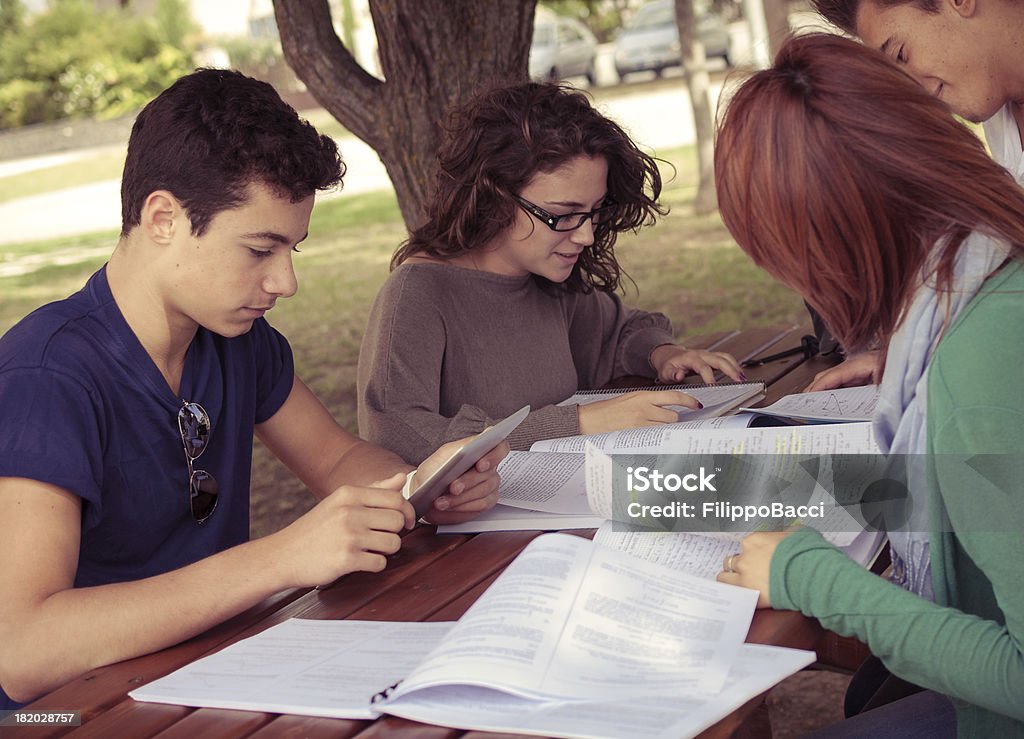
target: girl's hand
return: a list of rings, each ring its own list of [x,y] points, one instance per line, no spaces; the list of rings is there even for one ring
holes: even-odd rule
[[[759,591],[757,608],[772,608],[769,592],[771,559],[779,543],[793,532],[786,532],[762,532],[750,534],[741,541],[741,553],[727,556],[723,563],[723,571],[718,574],[716,579],[721,582]]]
[[[880,352],[876,350],[851,356],[838,365],[817,374],[812,382],[807,386],[803,392],[808,392],[879,383],[881,379]]]
[[[737,360],[729,353],[687,349],[677,345],[667,344],[656,347],[651,354],[651,363],[656,371],[659,381],[666,383],[680,382],[690,371],[701,376],[703,382],[711,384],[715,382],[714,373],[716,369],[724,373],[735,381],[744,381],[746,378]]]
[[[696,409],[702,407],[698,400],[687,394],[677,390],[664,390],[660,391],[637,391],[626,393],[611,399],[578,406],[579,430],[581,434],[593,434],[660,424],[677,422],[679,418],[678,411],[665,406],[674,406]]]

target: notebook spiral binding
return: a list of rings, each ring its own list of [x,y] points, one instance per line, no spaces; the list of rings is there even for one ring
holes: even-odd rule
[[[403,681],[399,680],[393,684],[374,694],[370,700],[370,705],[385,701],[391,697],[391,696],[401,683]]]
[[[614,393],[626,393],[638,391],[648,391],[679,390],[684,392],[689,389],[713,388],[718,387],[763,386],[764,382],[756,381],[737,382],[731,381],[711,383],[669,384],[622,388],[581,390],[576,391],[575,395],[594,395]]]

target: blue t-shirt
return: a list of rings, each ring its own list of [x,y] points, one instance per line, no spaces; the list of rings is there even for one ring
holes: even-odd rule
[[[94,274],[80,292],[34,311],[0,338],[0,476],[24,477],[53,484],[78,495],[82,501],[81,545],[74,586],[81,587],[140,579],[177,569],[249,539],[249,491],[254,425],[269,419],[285,403],[293,384],[294,368],[289,342],[261,318],[242,337],[226,338],[200,328],[186,355],[179,396],[174,394],[115,304],[103,268]],[[188,469],[176,418],[183,400],[200,403],[209,414],[212,428],[206,449],[193,465],[211,473],[219,484],[218,508],[201,526],[192,519],[189,498]]]

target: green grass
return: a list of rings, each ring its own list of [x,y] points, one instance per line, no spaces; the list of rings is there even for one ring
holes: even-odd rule
[[[392,192],[362,194],[321,202],[314,208],[308,240],[295,260],[301,291],[292,299],[281,302],[269,318],[292,342],[298,372],[346,429],[356,430],[355,371],[359,346],[372,299],[387,275],[391,253],[407,234]],[[695,154],[692,147],[659,153],[678,170],[666,187],[662,199],[672,210],[657,226],[621,236],[616,247],[621,263],[638,287],[627,284],[626,302],[670,316],[680,337],[751,326],[805,321],[806,314],[798,297],[757,269],[735,245],[716,214],[696,217],[691,211],[695,187]],[[75,292],[103,262],[116,242],[116,232],[79,238],[0,247],[0,332],[35,307]],[[309,508],[312,498],[292,476],[257,443],[253,469],[252,534],[263,535],[282,527]],[[5,276],[5,268],[25,265],[25,259],[40,259],[44,264],[22,274]]]

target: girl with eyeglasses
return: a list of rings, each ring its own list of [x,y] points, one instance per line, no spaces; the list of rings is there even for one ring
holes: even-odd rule
[[[1020,387],[1024,349],[1024,192],[1008,172],[992,161],[976,136],[953,117],[945,104],[878,52],[838,36],[809,35],[787,41],[772,68],[755,74],[732,97],[716,141],[716,174],[722,219],[741,247],[757,264],[802,294],[849,349],[884,346],[880,402],[872,422],[881,448],[906,466],[910,524],[890,532],[894,583],[864,570],[810,528],[788,534],[756,533],[744,538],[741,554],[728,560],[718,580],[760,590],[760,605],[799,610],[838,634],[858,636],[897,678],[924,690],[858,715],[821,735],[889,737],[1024,737],[1024,461],[1024,394]],[[882,700],[885,684],[867,702]]]
[[[439,152],[439,168],[427,219],[394,254],[391,274],[375,300],[361,349],[358,372],[359,424],[362,437],[387,445],[410,461],[421,459],[441,441],[471,434],[529,403],[533,410],[508,440],[513,449],[524,449],[541,439],[622,429],[675,421],[678,415],[665,405],[698,407],[694,398],[678,391],[638,392],[583,406],[556,406],[578,390],[598,388],[620,375],[640,375],[674,383],[693,371],[710,383],[715,369],[738,381],[743,376],[735,359],[728,354],[687,349],[674,343],[671,325],[663,315],[626,308],[615,293],[623,277],[613,249],[618,234],[651,224],[664,212],[658,202],[662,182],[654,159],[639,150],[619,126],[597,112],[583,94],[557,85],[527,83],[484,92],[455,114]]]

